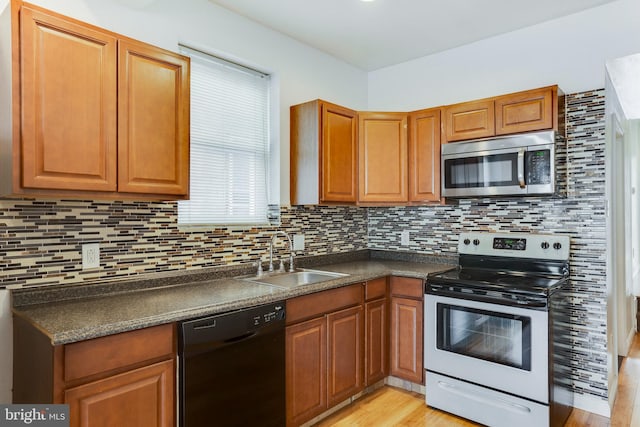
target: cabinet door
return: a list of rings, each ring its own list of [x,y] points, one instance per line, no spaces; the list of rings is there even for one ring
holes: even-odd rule
[[[299,425],[327,409],[327,344],[326,321],[325,316],[294,325],[286,328],[286,398],[287,426]]]
[[[169,360],[94,382],[69,389],[65,393],[65,403],[69,403],[70,417],[70,426],[75,427],[104,427],[119,426],[142,427],[166,427],[173,426],[175,422],[174,410],[175,370],[173,361]]]
[[[384,379],[388,374],[388,306],[386,297],[381,299],[370,301],[365,304],[365,321],[366,325],[365,344],[365,385],[369,386],[380,380]]]
[[[409,147],[409,200],[413,202],[440,201],[441,138],[441,116],[440,109],[430,109],[414,112],[409,115],[410,128]]]
[[[403,113],[359,113],[359,194],[358,201],[366,203],[404,202],[408,201],[408,181],[407,177],[408,153],[407,130],[407,115]]]
[[[363,341],[363,309],[361,305],[332,313],[327,315],[328,335],[328,403],[330,407],[348,398],[362,390],[364,386],[363,373],[364,362]]]
[[[187,195],[189,184],[189,63],[188,58],[145,44],[129,40],[120,40],[118,50],[119,59],[118,76],[119,95],[118,102],[118,191],[123,192],[176,195]]]
[[[321,201],[328,202],[355,202],[357,197],[357,112],[332,104],[322,103],[322,152],[322,160]]]
[[[522,132],[550,129],[554,128],[554,100],[555,98],[553,88],[545,88],[541,89],[528,91],[507,95],[496,98],[495,102],[496,114],[496,134],[501,135]]]
[[[495,117],[494,104],[493,99],[473,102],[466,102],[445,107],[445,119],[446,138],[447,142],[487,137],[495,135]]]
[[[423,370],[423,304],[421,300],[404,298],[391,297],[391,346],[390,375],[417,383],[422,384],[424,375]]]
[[[116,43],[115,38],[92,27],[82,25],[23,6],[20,11],[20,42],[22,118],[21,161],[21,186],[25,188],[106,191],[116,191],[117,157]]]

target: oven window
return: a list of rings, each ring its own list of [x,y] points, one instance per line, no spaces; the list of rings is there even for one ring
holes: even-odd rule
[[[439,303],[437,303],[437,349],[452,352],[471,357],[485,360],[525,370],[531,371],[531,319],[526,317]]]
[[[505,153],[501,154],[472,157],[452,159],[445,160],[445,184],[446,188],[476,188],[498,186],[518,185],[517,176],[517,153]]]

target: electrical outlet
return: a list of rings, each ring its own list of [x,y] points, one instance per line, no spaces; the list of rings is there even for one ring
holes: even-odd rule
[[[82,269],[85,270],[90,269],[99,268],[100,264],[100,250],[99,243],[91,243],[87,244],[82,244]]]
[[[401,245],[406,246],[410,245],[410,234],[409,230],[403,230],[401,233]]]
[[[293,250],[296,251],[300,251],[305,249],[305,238],[304,234],[295,234],[297,235],[293,235]]]

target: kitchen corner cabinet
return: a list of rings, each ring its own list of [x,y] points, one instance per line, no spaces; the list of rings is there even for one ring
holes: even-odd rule
[[[440,176],[441,166],[441,108],[436,108],[417,111],[409,113],[409,201],[416,204],[424,202],[440,202],[441,180]]]
[[[336,404],[360,392],[364,387],[364,339],[363,289],[361,283],[345,287],[302,296],[287,300],[286,363],[287,426],[297,426],[320,414]]]
[[[390,375],[419,384],[424,384],[423,357],[423,296],[424,292],[423,281],[419,279],[393,276],[390,281]]]
[[[13,68],[14,89],[13,104],[15,125],[12,145],[13,173],[12,194],[72,197],[163,199],[184,199],[188,197],[189,182],[189,58],[151,46],[29,4],[14,0],[12,6],[14,58],[21,58]]]
[[[358,157],[359,161],[358,200],[360,204],[374,203],[376,204],[408,202],[408,156],[407,113],[383,113],[363,112],[358,114],[359,132]]]
[[[355,204],[357,199],[357,113],[352,110],[320,100],[316,100],[290,107],[290,174],[291,204],[296,205],[318,204],[322,203],[333,204]]]
[[[368,386],[372,385],[388,376],[389,368],[389,322],[388,283],[388,279],[386,277],[368,281],[365,286],[365,385]]]
[[[554,85],[547,87],[519,92],[501,96],[457,104],[444,107],[444,126],[446,142],[450,142],[541,130],[551,130],[562,131],[559,127],[558,118],[561,113],[558,101],[558,87]]]
[[[175,425],[175,379],[176,375],[175,324],[167,324],[59,346],[51,346],[49,339],[32,325],[18,317],[14,317],[14,378],[13,403],[40,403],[69,404],[70,426],[87,427],[121,425],[147,427],[167,427]]]

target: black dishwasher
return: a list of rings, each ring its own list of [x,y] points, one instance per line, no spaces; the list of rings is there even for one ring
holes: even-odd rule
[[[240,426],[266,426],[281,427],[286,425],[285,382],[285,305],[284,301],[186,321],[179,322],[179,427]]]

